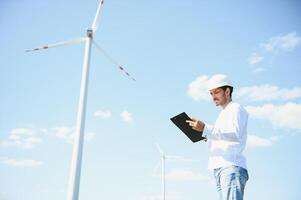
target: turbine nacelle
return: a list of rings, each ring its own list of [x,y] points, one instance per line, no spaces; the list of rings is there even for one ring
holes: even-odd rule
[[[93,38],[93,31],[90,27],[88,30],[87,28],[87,37],[92,38]]]

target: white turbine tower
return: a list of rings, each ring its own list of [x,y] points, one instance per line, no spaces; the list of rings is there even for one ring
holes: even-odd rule
[[[165,200],[166,198],[166,160],[173,160],[182,161],[185,159],[179,156],[173,155],[166,155],[159,145],[160,144],[156,144],[158,150],[161,156],[161,189],[161,196],[162,200]],[[154,172],[156,171],[159,166],[160,163],[158,163],[155,167]]]
[[[60,42],[44,46],[40,48],[36,48],[29,50],[25,50],[28,52],[48,49],[51,48],[63,46],[85,42],[85,50],[81,81],[80,90],[80,94],[78,108],[76,128],[75,136],[73,145],[73,149],[71,167],[68,189],[67,200],[79,200],[79,195],[80,179],[82,158],[83,146],[84,133],[85,125],[85,119],[87,99],[89,72],[91,52],[92,42],[99,51],[100,51],[124,73],[128,76],[134,80],[126,70],[120,65],[116,62],[102,49],[93,41],[93,35],[96,31],[99,19],[100,11],[103,5],[104,1],[100,0],[91,28],[88,29],[86,37]]]
[[[157,148],[161,155],[161,194],[162,200],[165,200],[165,164],[166,156],[164,152],[157,143],[156,146],[157,144]]]

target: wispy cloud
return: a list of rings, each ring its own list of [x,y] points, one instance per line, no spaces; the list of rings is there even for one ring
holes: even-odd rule
[[[37,167],[42,165],[44,163],[41,161],[33,160],[29,159],[21,160],[13,159],[9,159],[5,158],[7,159],[2,159],[2,163],[8,165],[8,166],[17,167]]]
[[[52,128],[53,131],[56,138],[64,140],[68,143],[72,143],[73,141],[75,129],[76,128],[72,127],[61,126],[59,127]]]
[[[40,129],[22,128],[15,128],[11,130],[7,139],[1,142],[1,146],[3,147],[7,147],[12,146],[23,149],[29,149],[34,148],[34,147],[42,142],[42,138],[41,137],[45,130]]]
[[[259,137],[259,136],[251,134],[248,134],[247,145],[247,147],[255,148],[260,147],[269,147],[273,145],[278,139],[278,138],[279,137],[275,136],[268,138]]]
[[[269,121],[276,127],[288,128],[293,129],[301,129],[301,125],[300,121],[301,117],[301,105],[299,104],[289,102],[283,105],[280,105],[266,104],[262,106],[248,106],[246,107],[247,111],[251,114],[252,117],[260,119],[264,119]]]
[[[125,110],[126,111],[123,111],[120,115],[121,117],[123,122],[128,123],[132,123],[133,121],[132,113],[129,112]]]
[[[45,141],[50,137],[54,137],[58,139],[66,141],[66,142],[71,144],[73,141],[74,136],[75,132],[75,127],[60,126],[56,127],[47,129],[43,128],[44,129],[38,128],[15,128],[10,131],[6,139],[0,141],[0,147],[6,148],[11,147],[13,147],[23,149],[32,149],[44,141]],[[90,141],[94,138],[95,134],[94,132],[89,131],[85,131],[85,133],[84,137],[85,141]]]
[[[301,44],[301,37],[296,34],[298,33],[294,32],[292,32],[285,35],[280,36],[276,36],[269,39],[269,41],[265,43],[261,43],[260,46],[261,47],[265,50],[268,51],[273,51],[278,50],[289,51],[293,50]]]
[[[126,123],[131,123],[133,122],[133,118],[132,113],[128,112],[130,111],[125,110],[120,113],[121,120]],[[102,119],[107,119],[112,117],[112,115],[111,111],[107,111],[99,110],[97,111],[95,111],[94,114],[95,117],[98,117]]]
[[[97,110],[99,111],[95,111],[94,114],[95,117],[98,117],[102,119],[107,119],[112,117],[112,115],[111,111],[107,111]]]
[[[238,92],[237,93],[237,98],[245,98],[251,101],[267,101],[280,99],[285,100],[289,100],[301,97],[301,87],[296,87],[291,89],[283,88],[279,88],[278,86],[270,85],[262,85],[258,86],[244,87],[239,88]]]
[[[257,53],[253,53],[248,60],[248,61],[250,65],[254,65],[259,63],[265,58]]]
[[[207,176],[203,175],[199,173],[194,172],[190,170],[180,169],[174,169],[172,170],[166,174],[166,179],[172,181],[208,181],[211,179]]]
[[[177,155],[173,155],[167,154],[164,153],[165,158],[168,163],[173,162],[181,163],[185,163],[198,162],[198,160],[189,158],[187,157]],[[155,177],[161,176],[161,172],[160,172],[159,168],[162,167],[162,160],[160,159],[159,161],[155,167],[153,171],[153,176],[157,176]],[[161,157],[162,159],[162,154],[163,152],[159,145],[158,144],[158,149],[161,155]],[[186,170],[181,170],[184,171],[188,171]],[[180,171],[179,169],[178,171]]]
[[[54,133],[55,137],[57,137],[59,139],[63,140],[68,143],[72,144],[74,139],[75,133],[75,129],[74,127],[60,126],[61,127],[56,127],[52,129]],[[85,132],[85,133],[84,137],[85,141],[90,141],[94,138],[95,134],[96,133],[90,132]]]
[[[256,68],[252,71],[255,73],[260,73],[265,71],[265,68],[259,67],[257,68]]]
[[[292,51],[294,50],[301,45],[301,37],[295,32],[291,32],[284,35],[274,36],[270,38],[267,42],[260,43],[259,46],[259,50],[256,52],[252,53],[248,60],[249,65],[253,66],[253,67],[264,61],[262,60],[266,60],[265,57],[269,57],[273,56],[272,58],[278,53]],[[265,71],[265,68],[261,67],[257,68],[252,72],[257,73]]]

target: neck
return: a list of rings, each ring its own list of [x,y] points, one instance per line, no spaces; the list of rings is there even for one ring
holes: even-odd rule
[[[232,102],[232,99],[230,99],[226,101],[225,104],[221,105],[222,109],[225,109],[230,102]]]

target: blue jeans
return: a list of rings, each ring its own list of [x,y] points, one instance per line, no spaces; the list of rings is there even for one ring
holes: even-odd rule
[[[243,200],[244,193],[244,189],[247,181],[249,177],[248,176],[248,171],[245,169],[241,167],[235,166],[228,166],[230,167],[225,167],[214,169],[214,175],[216,182],[217,189],[219,194],[219,199],[222,200]]]

